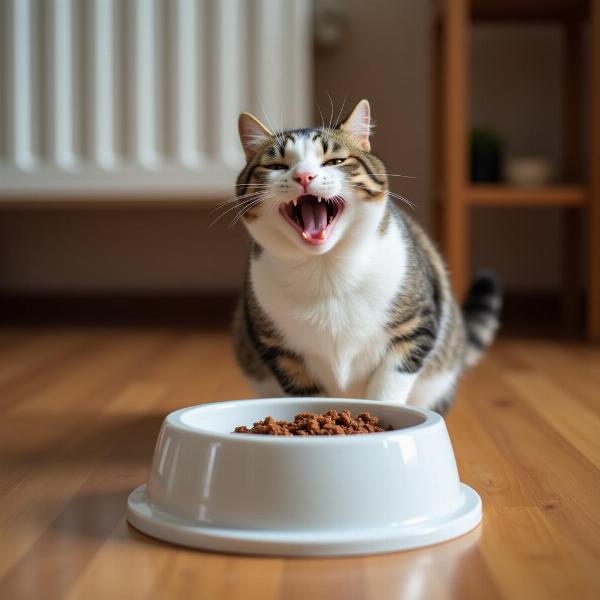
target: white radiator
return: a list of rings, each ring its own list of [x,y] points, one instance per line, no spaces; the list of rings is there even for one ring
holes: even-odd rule
[[[312,99],[310,62],[312,0],[0,0],[0,201],[53,198],[78,199],[169,197],[210,198],[231,194],[233,181],[243,162],[237,134],[237,114],[246,109],[279,125],[299,126],[308,124]]]

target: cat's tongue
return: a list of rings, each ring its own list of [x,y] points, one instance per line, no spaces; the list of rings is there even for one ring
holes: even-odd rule
[[[308,239],[323,239],[327,225],[327,210],[325,202],[318,203],[314,202],[306,202],[301,205],[301,210],[304,227],[303,228],[303,236]]]

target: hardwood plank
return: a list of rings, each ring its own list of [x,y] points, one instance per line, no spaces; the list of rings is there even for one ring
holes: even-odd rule
[[[557,391],[568,397],[573,401],[584,403],[586,408],[600,416],[600,395],[597,390],[600,383],[600,349],[580,344],[556,343],[543,343],[524,340],[522,342],[510,344],[507,348],[509,353],[523,364],[528,365],[529,369],[543,374],[543,377],[551,383]]]
[[[192,589],[203,598],[223,597],[228,598],[247,598],[251,600],[270,600],[279,598],[283,572],[283,560],[279,559],[248,557],[229,557],[213,554],[189,551],[182,551],[166,561],[149,597],[189,598],[189,590]]]
[[[97,396],[99,388],[106,387],[108,382],[115,384],[127,381],[136,367],[144,368],[146,364],[152,360],[153,355],[164,353],[169,342],[168,338],[160,336],[136,336],[135,338],[117,337],[110,343],[97,343],[95,340],[86,347],[78,349],[77,355],[69,358],[69,363],[64,366],[65,376],[57,378],[50,384],[24,397],[20,397],[18,402],[13,401],[13,406],[10,410],[10,415],[29,415],[42,413],[46,415],[61,414],[67,409],[77,405],[77,413],[96,411],[95,402],[100,401]],[[95,393],[95,398],[87,398]]]
[[[28,336],[19,339],[15,347],[11,344],[4,346],[0,364],[0,390],[4,391],[4,386],[8,385],[13,386],[21,380],[31,381],[33,377],[38,377],[42,372],[55,368],[53,363],[77,352],[90,341],[82,332],[69,334],[57,332],[49,332],[34,337]]]
[[[366,585],[363,558],[344,558],[342,559],[320,559],[289,560],[285,562],[281,598],[288,600],[302,600],[313,597],[334,598],[343,598],[349,600],[364,600],[366,596]]]
[[[584,405],[577,402],[570,401],[561,390],[557,390],[554,385],[538,374],[517,373],[504,373],[503,378],[508,384],[528,405],[534,411],[563,438],[567,440],[586,458],[600,470],[600,445],[599,441],[600,423],[600,416],[587,409]],[[564,408],[568,402],[568,409]]]
[[[157,580],[161,580],[170,574],[162,572],[162,567],[168,560],[171,553],[177,554],[181,551],[176,547],[171,548],[147,538],[129,526],[124,518],[122,506],[121,518],[114,529],[105,536],[104,543],[89,562],[85,570],[73,573],[75,580],[65,587],[65,600],[120,598],[131,600],[141,600],[147,598],[159,598],[154,593]],[[209,561],[199,564],[199,576],[212,572],[217,580],[222,573]],[[219,588],[214,589],[201,586],[187,588],[188,598],[192,589],[198,594],[205,591],[219,593]],[[189,582],[188,573],[180,573],[179,583]]]
[[[481,535],[481,526],[453,541],[414,551],[365,558],[367,585],[367,598],[371,600],[389,600],[401,598],[425,598],[433,600],[451,598],[471,599],[482,598],[493,600],[499,597],[478,549]]]
[[[507,460],[469,406],[462,397],[457,402],[447,419],[447,426],[452,440],[460,440],[459,444],[454,445],[461,480],[476,489],[480,495],[485,506],[534,506],[535,502],[527,490],[515,475],[514,466]]]
[[[0,462],[2,466],[0,478],[0,498],[10,485],[15,483],[27,474],[40,469],[40,457],[60,455],[63,445],[73,437],[73,431],[83,432],[95,423],[90,420],[90,412],[94,415],[103,414],[97,409],[107,404],[107,399],[119,394],[128,379],[136,375],[136,368],[145,368],[153,352],[165,353],[165,336],[145,336],[144,340],[115,340],[115,344],[104,347],[97,344],[94,335],[90,344],[94,349],[78,347],[77,352],[61,359],[59,363],[53,362],[53,367],[41,376],[39,371],[25,378],[23,385],[5,388],[4,394],[14,405],[13,409],[6,411],[0,426]],[[26,450],[22,448],[24,435],[29,441]],[[63,377],[55,377],[56,372],[63,372]],[[64,418],[64,411],[68,411],[69,418]]]
[[[31,562],[44,566],[51,562],[39,558],[63,558],[60,553],[47,552],[56,544],[56,530],[73,528],[80,531],[79,542],[65,547],[70,561],[79,560],[88,539],[89,529],[100,526],[102,531],[112,524],[111,517],[122,517],[127,492],[102,495],[103,491],[109,490],[113,480],[128,489],[137,486],[138,480],[123,476],[119,470],[131,468],[129,461],[122,461],[122,455],[136,455],[140,446],[148,453],[153,446],[133,436],[136,430],[130,426],[125,433],[113,440],[122,444],[97,443],[105,436],[106,425],[100,413],[90,426],[84,428],[52,456],[52,460],[41,470],[35,470],[0,500],[0,538],[12,540],[10,546],[0,547],[0,577],[12,570],[3,583],[9,587],[17,582],[21,576],[27,577],[28,566]],[[136,404],[132,396],[137,393],[144,401],[137,404],[141,410],[137,419],[142,425],[137,436],[150,434],[157,435],[156,423],[149,422],[146,416],[150,407],[155,404],[163,391],[161,387],[152,389],[146,386],[127,390],[115,399],[115,409],[127,401],[128,411]],[[110,413],[112,406],[108,403],[104,413]],[[138,470],[136,474],[139,478],[147,470],[143,468],[141,474]],[[94,504],[94,495],[99,496],[99,502]],[[77,517],[82,511],[85,518]],[[119,460],[122,464],[121,469],[117,467]],[[69,526],[71,519],[77,521]],[[104,519],[108,518],[108,526]]]
[[[248,598],[248,600],[273,600],[286,595],[283,590],[284,560],[255,557],[231,557],[226,568],[229,575],[227,579],[228,583],[225,587],[224,597],[229,596],[233,598]]]
[[[571,446],[570,442],[559,435],[531,410],[503,381],[501,372],[488,361],[471,374],[466,386],[470,404],[480,420],[505,457],[513,463],[516,475],[534,500],[538,509],[544,512],[547,521],[584,568],[587,577],[600,590],[600,574],[595,567],[596,558],[600,553],[600,516],[598,512],[598,499],[600,495],[600,474],[591,462]],[[488,381],[494,381],[492,391]]]
[[[88,432],[86,442],[106,450],[108,444],[96,443],[103,439],[111,444],[109,454],[101,454],[97,463],[87,454],[86,460],[93,468],[81,485],[73,494],[74,500],[63,507],[61,512],[5,580],[10,585],[26,572],[29,564],[39,559],[54,542],[55,530],[62,525],[61,518],[73,519],[82,514],[81,530],[86,531],[85,521],[92,518],[93,501],[97,494],[100,498],[99,502],[109,517],[94,524],[87,532],[93,539],[86,538],[85,543],[66,547],[55,556],[58,561],[73,563],[83,572],[82,581],[76,587],[82,597],[94,596],[101,597],[116,590],[112,588],[104,589],[102,570],[105,564],[101,558],[98,563],[90,561],[102,550],[114,524],[124,518],[126,499],[129,492],[145,478],[147,460],[151,456],[153,444],[163,417],[170,409],[161,409],[158,418],[148,411],[150,401],[154,406],[159,398],[162,407],[173,398],[181,399],[182,391],[203,381],[206,371],[198,371],[198,365],[216,349],[212,336],[183,335],[181,340],[167,352],[163,350],[146,357],[141,374],[139,368],[129,369],[129,375],[134,381],[147,372],[152,372],[152,382],[131,383],[126,394],[119,395],[107,408],[97,430]],[[111,352],[114,363],[123,366],[120,344],[116,342]],[[122,577],[127,578],[130,562],[124,561]],[[114,572],[112,555],[115,548],[109,545],[109,563]],[[104,486],[94,494],[93,489],[99,479]],[[220,346],[228,342],[225,335],[219,334]],[[56,590],[56,597],[62,597],[64,590],[60,585]],[[145,538],[132,529],[127,529],[129,535]],[[104,471],[104,464],[109,461],[108,472]],[[129,417],[125,422],[114,417]],[[133,340],[140,344],[139,333]],[[158,577],[158,571],[153,569],[153,575]],[[73,580],[62,582],[64,587]],[[197,557],[196,553],[190,552],[190,556]],[[92,492],[85,491],[91,486]],[[79,575],[74,569],[73,576]],[[170,557],[166,553],[165,562]],[[118,376],[118,370],[112,374]],[[132,421],[131,416],[138,417]]]
[[[54,440],[55,445],[36,447],[37,428],[23,436],[23,428],[11,428],[10,416],[0,424],[0,439],[5,440],[8,430],[22,433],[11,440],[13,445],[29,441],[27,453],[22,454],[28,474],[0,500],[0,536],[13,540],[8,555],[0,554],[0,575],[15,563],[25,546],[33,544],[35,534],[40,535],[64,507],[70,496],[74,495],[102,458],[106,459],[119,450],[114,444],[120,440],[127,445],[127,451],[122,450],[120,456],[128,456],[125,465],[140,451],[135,447],[131,448],[127,439],[128,431],[119,427],[114,420],[124,404],[130,413],[135,415],[137,403],[134,396],[139,393],[144,417],[155,437],[162,418],[148,420],[148,402],[155,402],[159,387],[140,386],[128,387],[125,380],[139,376],[135,363],[147,370],[149,357],[159,349],[162,360],[170,358],[164,347],[165,339],[163,335],[156,336],[140,335],[119,336],[112,334],[116,341],[90,360],[71,364],[71,377],[59,379],[56,389],[41,392],[41,398],[36,395],[29,401],[43,413],[48,410],[56,414],[55,403],[64,409],[58,418],[71,424],[63,439]],[[142,456],[146,460],[153,441],[139,446],[146,451]],[[17,446],[16,451],[4,449],[2,457],[19,455]],[[101,378],[89,377],[99,366],[103,367]],[[65,389],[62,381],[77,382],[77,386]],[[12,413],[18,415],[31,409],[31,403],[24,412],[19,406]],[[35,517],[35,528],[30,530],[27,523]],[[87,406],[81,407],[81,401],[90,401]],[[61,490],[59,495],[50,492]]]
[[[405,598],[417,596],[434,600],[441,600],[452,597],[452,591],[447,585],[446,579],[439,569],[439,561],[435,561],[436,546],[435,548],[419,551],[409,552],[403,555],[394,554],[381,557],[373,557],[366,559],[366,593],[362,598],[375,599],[382,599]]]
[[[504,598],[521,598],[547,600],[554,598],[594,598],[592,590],[582,576],[581,569],[577,562],[561,542],[560,537],[555,534],[540,509],[527,507],[508,507],[501,509],[493,507],[486,511],[480,550],[497,586]],[[521,568],[527,563],[527,569]]]
[[[161,569],[157,576],[152,578],[153,584],[145,596],[150,600],[156,597],[165,597],[184,600],[189,598],[190,590],[194,590],[197,597],[208,598],[226,597],[225,591],[232,574],[228,557],[215,554],[196,552],[178,548],[170,557],[162,552]],[[243,585],[245,580],[238,581]],[[259,573],[262,569],[256,569]]]

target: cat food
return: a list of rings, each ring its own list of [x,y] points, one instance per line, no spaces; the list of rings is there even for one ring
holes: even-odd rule
[[[259,434],[281,436],[289,436],[298,435],[302,436],[313,435],[346,435],[381,432],[393,430],[392,425],[380,426],[378,417],[366,412],[353,416],[349,410],[343,410],[339,412],[335,410],[331,410],[323,414],[316,414],[309,412],[300,413],[295,416],[293,422],[282,420],[276,420],[268,415],[264,420],[256,422],[250,429],[243,425],[235,428],[234,433],[240,433]]]

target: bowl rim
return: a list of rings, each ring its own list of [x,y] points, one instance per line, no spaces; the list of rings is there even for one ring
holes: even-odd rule
[[[258,444],[304,444],[308,438],[312,446],[319,444],[373,443],[377,441],[384,442],[408,435],[412,435],[416,430],[429,429],[444,422],[443,417],[434,411],[418,407],[401,404],[386,403],[379,401],[355,398],[315,397],[272,397],[263,398],[227,400],[187,406],[172,412],[166,416],[163,423],[206,439],[251,445]],[[193,410],[224,410],[241,403],[269,404],[275,401],[282,404],[293,404],[301,401],[309,404],[316,404],[329,401],[333,403],[348,403],[352,406],[361,405],[384,406],[400,412],[409,412],[424,417],[423,422],[400,429],[369,434],[353,435],[307,436],[282,436],[237,434],[233,432],[222,433],[189,425],[182,420],[184,414]]]
[[[237,555],[250,555],[288,557],[362,556],[416,549],[453,540],[478,526],[482,518],[482,502],[478,493],[465,483],[459,482],[463,502],[455,510],[437,518],[406,526],[392,527],[362,527],[349,530],[345,528],[324,531],[319,529],[297,530],[276,529],[270,530],[218,527],[191,522],[175,514],[166,512],[153,505],[146,496],[147,483],[140,485],[130,493],[127,502],[127,520],[134,527],[145,534],[164,541],[182,546]]]

